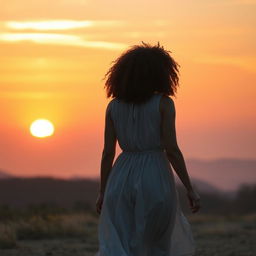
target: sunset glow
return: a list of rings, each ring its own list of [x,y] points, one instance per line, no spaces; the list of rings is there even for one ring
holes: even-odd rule
[[[105,109],[110,99],[106,97],[103,78],[113,61],[125,50],[132,46],[143,42],[154,44],[158,42],[171,52],[176,61],[180,64],[180,86],[175,97],[177,138],[185,158],[210,159],[226,157],[241,158],[255,158],[256,154],[254,141],[256,126],[256,100],[256,32],[256,0],[201,1],[167,0],[153,1],[112,1],[69,0],[61,1],[39,0],[9,1],[5,0],[0,3],[0,47],[1,51],[0,74],[0,107],[1,114],[0,139],[2,144],[0,169],[7,170],[14,174],[32,175],[39,174],[68,177],[74,175],[97,177],[99,173],[101,152],[103,145]],[[35,138],[50,128],[36,128],[34,135],[28,130],[33,120],[38,119],[45,116],[58,130],[53,136],[40,140]],[[116,155],[120,152],[118,143]]]

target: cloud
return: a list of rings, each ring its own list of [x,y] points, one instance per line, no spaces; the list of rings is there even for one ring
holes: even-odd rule
[[[85,40],[81,37],[76,35],[70,35],[54,33],[4,33],[0,34],[0,41],[14,42],[25,41],[31,41],[35,43],[42,44],[53,44],[71,46],[83,47],[96,48],[102,48],[112,50],[117,50],[124,49],[128,46],[126,44],[120,43],[101,41],[89,41]]]
[[[10,21],[2,22],[2,25],[9,29],[20,30],[25,30],[29,29],[42,31],[53,30],[67,30],[80,28],[95,27],[111,27],[120,25],[124,22],[118,21],[103,21],[81,20],[42,20],[38,21],[36,20],[33,20],[29,21]]]
[[[0,41],[11,42],[28,41],[33,42],[39,44],[50,44],[72,46],[80,47],[97,48],[101,48],[111,50],[118,50],[123,49],[127,47],[127,45],[123,43],[114,42],[110,42],[106,40],[86,40],[84,35],[85,31],[74,34],[67,32],[74,29],[78,29],[91,27],[94,28],[96,27],[105,29],[107,27],[111,29],[115,26],[123,25],[121,21],[115,21],[111,20],[107,21],[81,20],[41,20],[19,21],[15,21],[5,21],[0,23],[2,33],[0,33]],[[87,38],[91,34],[87,33]],[[45,31],[49,31],[50,33],[45,33]]]

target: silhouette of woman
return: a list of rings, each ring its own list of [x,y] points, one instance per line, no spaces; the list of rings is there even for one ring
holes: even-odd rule
[[[95,255],[100,256],[187,256],[194,255],[196,246],[191,230],[191,226],[181,210],[172,167],[186,188],[189,205],[193,213],[197,212],[200,208],[200,197],[191,184],[183,156],[177,143],[175,125],[175,107],[174,102],[168,95],[175,96],[179,80],[178,73],[179,64],[172,58],[168,51],[158,44],[154,46],[142,42],[142,44],[133,46],[116,59],[111,67],[105,75],[106,81],[105,85],[108,99],[111,95],[113,99],[107,105],[105,116],[104,146],[102,154],[101,167],[101,175],[99,193],[96,203],[96,210],[99,215],[98,233],[99,249]],[[117,140],[122,151],[113,164]]]

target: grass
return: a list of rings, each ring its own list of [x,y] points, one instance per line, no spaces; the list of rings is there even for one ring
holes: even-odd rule
[[[30,218],[22,220],[20,219],[16,221],[6,221],[0,225],[0,249],[15,248],[16,246],[16,240],[38,240],[60,238],[80,238],[78,237],[87,238],[91,238],[97,226],[97,219],[91,214],[81,214],[55,215],[50,215],[43,217],[39,215],[35,215]]]
[[[2,224],[4,223],[0,224],[0,248],[3,249],[7,249],[16,248],[17,244],[16,237],[16,233],[11,224]]]
[[[98,216],[85,212],[83,213],[62,214],[36,215],[18,219],[7,220],[0,222],[0,255],[3,256],[27,256],[42,255],[63,256],[67,255],[82,256],[94,255],[98,248],[97,232]],[[196,256],[255,256],[256,248],[256,214],[240,216],[236,215],[210,215],[196,214],[186,216],[191,224],[197,247]]]
[[[256,248],[256,214],[245,215],[241,216],[237,215],[222,215],[218,216],[210,215],[199,215],[190,216],[189,218],[196,242],[197,242],[197,254],[195,255],[202,256],[255,256]]]

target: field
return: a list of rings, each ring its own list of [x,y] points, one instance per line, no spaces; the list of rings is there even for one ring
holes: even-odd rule
[[[37,215],[2,221],[0,225],[0,255],[4,256],[90,256],[94,255],[98,248],[97,231],[98,215],[87,213],[73,213],[71,214],[55,214],[43,216]],[[192,228],[197,246],[196,256],[256,256],[256,215],[233,216],[211,215],[196,214],[187,216]]]

